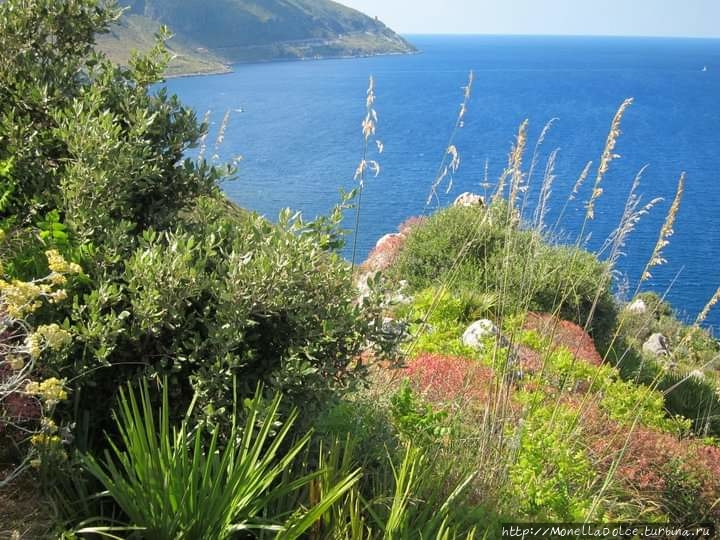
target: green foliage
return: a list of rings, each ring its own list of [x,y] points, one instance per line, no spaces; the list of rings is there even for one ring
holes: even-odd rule
[[[666,410],[664,397],[662,393],[642,385],[638,385],[628,381],[614,380],[603,385],[603,398],[599,405],[606,410],[611,418],[629,426],[636,421],[640,424],[680,435],[686,434],[690,430],[691,420],[680,417],[668,418]]]
[[[397,432],[392,423],[392,415],[386,404],[378,402],[377,398],[364,396],[361,391],[356,391],[342,399],[334,400],[320,413],[314,423],[315,433],[327,446],[337,440],[351,440],[355,449],[362,449],[362,453],[356,452],[356,458],[366,474],[385,466],[388,456],[395,456],[399,443]]]
[[[599,405],[612,419],[629,426],[635,423],[679,435],[685,435],[690,429],[691,421],[678,414],[670,417],[666,408],[665,397],[661,392],[648,386],[631,381],[622,380],[618,370],[608,365],[595,366],[577,358],[568,350],[561,347],[547,355],[545,379],[553,383],[560,389],[575,390],[581,387],[593,392],[600,392],[601,398]]]
[[[264,511],[272,501],[302,488],[316,477],[318,473],[287,479],[282,475],[309,441],[309,433],[284,449],[283,445],[297,416],[295,411],[279,425],[280,394],[276,395],[266,408],[259,388],[252,400],[246,402],[247,418],[243,428],[233,422],[225,446],[221,442],[220,429],[216,426],[210,430],[210,441],[205,443],[203,426],[192,428],[192,403],[179,427],[171,427],[167,380],[163,387],[162,405],[157,419],[147,383],[142,386],[139,401],[132,387],[120,394],[120,408],[116,418],[121,444],[108,440],[112,452],[106,452],[102,463],[90,455],[86,456],[86,467],[103,485],[109,495],[128,517],[127,527],[83,526],[77,532],[81,534],[118,530],[139,531],[148,539],[187,538],[227,538],[255,529],[271,529],[279,531],[278,538],[297,539],[357,482],[359,471],[353,471],[332,485],[311,508],[298,510],[289,516],[266,516]]]
[[[648,386],[664,394],[665,409],[673,416],[680,416],[692,421],[692,428],[695,433],[702,436],[717,436],[720,432],[720,397],[711,376],[698,375],[686,367],[678,366],[671,368],[665,364],[666,360],[637,352],[633,347],[626,346],[622,355],[614,355],[610,358],[616,365],[623,379]]]
[[[640,351],[643,344],[652,333],[660,333],[667,338],[673,362],[689,367],[695,367],[715,369],[720,366],[718,359],[720,355],[720,343],[706,330],[693,325],[685,324],[677,318],[670,305],[654,293],[641,293],[636,297],[645,303],[647,310],[643,313],[635,313],[626,309],[621,313],[620,326],[620,334],[629,345]]]
[[[705,519],[709,509],[704,507],[703,500],[700,496],[702,482],[693,472],[689,464],[683,463],[677,459],[673,459],[665,465],[662,476],[664,481],[663,509],[669,518],[675,522],[688,524],[697,522],[698,518]]]
[[[397,463],[388,457],[384,474],[376,475],[370,485],[370,495],[366,497],[356,485],[334,509],[334,514],[326,521],[324,529],[329,537],[351,540],[372,539],[384,540],[397,539],[434,538],[447,540],[465,538],[474,538],[477,527],[471,517],[472,510],[467,501],[468,486],[475,474],[469,475],[446,492],[441,477],[437,475],[427,453],[409,444]]]
[[[168,374],[182,388],[175,403],[181,408],[187,403],[179,397],[192,386],[199,394],[201,411],[221,419],[229,404],[231,378],[237,374],[246,395],[260,379],[274,389],[285,391],[291,403],[302,403],[308,414],[327,397],[329,391],[348,385],[355,373],[352,361],[376,332],[379,307],[357,305],[349,265],[320,248],[316,231],[297,231],[299,224],[295,219],[276,226],[259,217],[248,214],[238,218],[226,215],[208,224],[191,222],[185,231],[159,233],[146,230],[118,278],[103,281],[75,303],[71,317],[78,339],[74,356],[58,360],[60,366],[79,374],[85,388],[79,406],[102,418],[104,414],[96,408],[97,395],[111,395],[121,379],[144,371],[147,375]]]
[[[4,52],[0,67],[0,159],[13,158],[15,187],[11,203],[5,210],[9,215],[28,216],[39,210],[59,212],[59,221],[68,226],[81,242],[90,240],[110,244],[107,249],[109,256],[133,241],[128,235],[150,226],[165,227],[174,222],[177,211],[192,202],[194,196],[210,192],[219,176],[218,171],[182,160],[185,150],[196,143],[203,131],[193,112],[162,91],[151,96],[148,85],[157,81],[166,58],[159,47],[129,69],[120,69],[92,51],[94,35],[103,32],[119,13],[111,6],[88,0],[57,1],[39,0],[23,3],[12,0],[0,5],[0,46]]]
[[[592,501],[590,486],[596,474],[582,447],[582,440],[577,425],[577,412],[566,407],[531,404],[536,398],[529,396],[531,408],[523,422],[512,435],[517,442],[517,455],[509,470],[509,480],[506,504],[513,514],[520,518],[541,521],[584,521]]]
[[[341,217],[350,193],[329,217],[307,222],[285,211],[276,225],[239,211],[218,192],[217,180],[233,172],[186,160],[186,151],[197,143],[207,127],[198,123],[195,113],[164,90],[150,89],[161,76],[168,57],[162,43],[168,34],[161,32],[155,48],[145,55],[134,55],[129,68],[118,68],[93,50],[93,36],[104,31],[118,14],[112,5],[92,1],[12,0],[0,4],[0,144],[2,219],[16,219],[3,247],[15,275],[30,273],[45,248],[53,247],[82,265],[86,275],[68,290],[72,306],[55,313],[78,338],[69,354],[48,355],[47,366],[73,381],[75,403],[63,411],[72,421],[89,412],[94,439],[103,428],[112,430],[108,413],[118,386],[139,376],[173,376],[174,406],[182,411],[194,389],[199,395],[199,412],[220,421],[230,404],[230,380],[238,375],[244,394],[251,394],[258,380],[285,391],[290,402],[302,402],[309,408],[352,379],[352,360],[376,333],[379,310],[372,298],[358,306],[349,266],[331,252],[342,244]]]
[[[478,351],[463,344],[461,337],[465,328],[459,325],[427,328],[426,326],[419,325],[411,327],[411,333],[417,336],[407,348],[415,356],[424,353],[432,353],[471,358],[475,358],[479,356]]]
[[[477,351],[463,344],[461,337],[468,324],[481,317],[488,316],[495,302],[494,295],[462,291],[455,292],[430,286],[414,295],[412,304],[401,306],[397,311],[397,315],[411,322],[410,332],[415,337],[408,347],[414,355],[426,352],[471,357],[477,356]]]
[[[450,434],[447,411],[435,411],[430,404],[422,401],[413,391],[408,381],[404,380],[397,392],[391,396],[391,410],[394,424],[402,436],[411,441],[427,444],[442,438]]]
[[[431,324],[449,325],[454,324],[468,324],[489,314],[496,301],[495,297],[491,294],[483,294],[468,290],[453,291],[429,287],[416,294],[406,316],[413,321],[426,321]]]
[[[504,203],[499,201],[487,208],[452,207],[440,211],[412,230],[391,272],[393,279],[406,279],[414,291],[440,284],[450,289],[492,295],[497,313],[512,314],[533,310],[553,313],[582,325],[588,324],[589,330],[601,346],[607,345],[614,329],[616,309],[610,289],[611,282],[608,268],[593,255],[577,248],[554,246],[543,240],[537,232],[523,229]]]

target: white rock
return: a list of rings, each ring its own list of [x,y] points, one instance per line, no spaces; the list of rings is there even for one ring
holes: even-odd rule
[[[464,345],[478,349],[483,349],[483,340],[489,337],[499,336],[499,331],[496,325],[491,321],[487,319],[482,319],[472,323],[465,331],[462,336],[462,341]]]
[[[457,197],[454,202],[454,206],[476,206],[485,207],[485,201],[483,197],[479,195],[469,192],[464,192]]]
[[[643,314],[647,312],[647,307],[644,301],[640,297],[631,303],[626,308],[628,312],[635,314]]]
[[[360,301],[370,296],[371,290],[368,281],[374,279],[378,272],[376,271],[370,271],[360,275],[357,279],[355,284],[358,291],[358,297]]]
[[[401,320],[397,320],[390,317],[385,317],[382,322],[381,331],[386,335],[398,339],[402,338],[407,332],[407,323]]]
[[[669,353],[668,345],[666,337],[660,333],[654,333],[646,340],[642,347],[643,351],[659,356],[667,356]]]
[[[390,233],[382,236],[376,243],[376,248],[379,248],[384,244],[390,241],[395,238],[401,238],[403,235],[399,233]]]

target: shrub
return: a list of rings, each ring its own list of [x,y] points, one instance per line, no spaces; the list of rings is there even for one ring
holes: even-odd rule
[[[519,518],[543,521],[582,521],[589,518],[588,512],[591,507],[591,484],[596,475],[591,462],[583,449],[581,431],[577,425],[577,416],[574,410],[563,407],[534,405],[512,435],[517,445],[517,456],[510,464],[507,498],[508,509]]]
[[[428,353],[422,353],[405,368],[403,373],[422,396],[431,402],[443,404],[451,403],[469,406],[473,403],[480,405],[485,405],[490,401],[491,389],[496,381],[493,371],[489,368],[465,357],[450,356]]]
[[[400,434],[409,440],[418,442],[422,445],[435,441],[449,434],[450,430],[447,421],[447,412],[433,409],[432,405],[425,402],[414,393],[408,381],[404,380],[400,387],[391,398],[391,410],[394,423]]]
[[[390,274],[394,280],[406,279],[415,291],[429,286],[442,284],[452,291],[461,290],[493,294],[497,300],[497,313],[510,314],[523,313],[529,309],[551,313],[588,327],[595,340],[604,347],[608,345],[615,327],[616,308],[610,289],[609,268],[592,255],[577,248],[549,245],[536,232],[522,229],[501,200],[486,209],[474,207],[452,207],[440,211],[412,230]]]
[[[671,415],[678,415],[691,420],[693,424],[693,430],[696,434],[716,436],[720,433],[720,397],[712,377],[696,376],[686,367],[679,366],[672,368],[666,365],[665,361],[637,351],[631,346],[626,346],[622,355],[613,354],[610,358],[617,366],[622,378],[646,385],[663,393],[665,401],[665,407]]]
[[[7,484],[31,465],[42,470],[43,478],[67,457],[63,445],[68,441],[68,426],[56,424],[55,408],[69,397],[65,382],[44,361],[48,354],[64,355],[72,339],[71,333],[56,323],[42,324],[41,312],[55,304],[62,303],[67,295],[64,285],[82,270],[77,265],[67,263],[56,250],[47,250],[46,258],[50,271],[46,276],[29,281],[0,279],[0,436],[7,444],[2,447],[15,449],[14,455],[7,456],[17,465],[4,478],[0,478],[0,486]],[[0,275],[4,271],[0,262]]]
[[[249,396],[259,381],[287,393],[287,402],[318,403],[333,389],[344,387],[352,375],[353,359],[381,327],[371,299],[358,306],[349,266],[331,251],[341,246],[340,220],[347,197],[329,217],[307,222],[285,211],[278,226],[234,208],[220,193],[217,181],[233,171],[190,161],[184,156],[206,131],[193,112],[163,90],[153,91],[152,84],[160,80],[167,57],[160,32],[157,46],[147,55],[134,57],[129,68],[118,67],[92,50],[94,34],[105,31],[119,13],[110,5],[91,0],[10,2],[0,3],[0,45],[4,53],[0,68],[0,220],[14,216],[23,239],[40,236],[41,242],[64,242],[63,251],[81,262],[87,276],[68,290],[69,305],[50,315],[66,322],[76,338],[69,355],[47,355],[47,365],[73,382],[73,406],[62,410],[71,421],[90,415],[89,434],[96,437],[102,428],[113,429],[108,413],[118,386],[130,379],[171,375],[176,393],[172,403],[182,411],[194,389],[199,392],[200,412],[218,420],[229,405],[230,381],[237,374]],[[8,248],[9,260],[32,259],[19,250],[19,241]],[[12,267],[18,273],[31,265],[19,262]]]
[[[684,522],[688,520],[718,519],[717,495],[720,489],[717,459],[720,451],[717,447],[705,445],[695,439],[680,440],[676,436],[638,425],[629,433],[627,426],[613,421],[594,404],[586,404],[583,411],[583,423],[587,449],[602,474],[611,473],[624,491],[626,500],[632,500],[641,505],[641,509],[657,516],[658,507],[671,519]]]
[[[672,354],[672,361],[690,368],[700,367],[714,369],[716,360],[720,354],[720,343],[706,330],[697,326],[684,324],[676,315],[669,304],[665,302],[655,293],[641,293],[636,298],[642,300],[646,306],[646,311],[642,313],[632,312],[626,309],[622,311],[619,329],[621,335],[629,345],[640,351],[643,344],[652,333],[661,333],[667,338],[669,348]]]
[[[345,387],[356,373],[354,359],[376,332],[379,309],[357,304],[350,267],[338,257],[319,248],[316,233],[297,231],[298,221],[286,221],[276,226],[259,217],[250,215],[239,219],[225,217],[204,228],[194,224],[191,232],[158,233],[147,230],[124,265],[124,271],[116,279],[104,281],[76,302],[70,319],[77,337],[75,350],[68,360],[58,359],[59,366],[78,375],[84,389],[78,405],[100,421],[108,415],[97,407],[98,395],[112,395],[119,381],[139,375],[170,375],[178,391],[173,403],[182,410],[193,389],[199,393],[200,407],[207,415],[221,419],[229,404],[230,380],[238,375],[243,393],[249,394],[258,380],[286,394],[289,403],[302,403],[308,416],[333,390]],[[235,224],[228,234],[228,219]]]

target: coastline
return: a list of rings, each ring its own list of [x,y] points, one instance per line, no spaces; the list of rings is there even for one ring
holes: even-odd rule
[[[243,65],[264,64],[288,62],[322,61],[327,60],[343,60],[389,56],[408,56],[422,54],[422,50],[417,49],[412,51],[402,52],[390,52],[371,54],[346,55],[328,56],[311,56],[291,58],[269,58],[235,62],[231,64],[227,64],[224,69],[211,70],[207,71],[198,71],[180,72],[164,75],[164,79],[173,79],[189,77],[194,77],[214,75],[225,75],[235,72],[234,67]]]

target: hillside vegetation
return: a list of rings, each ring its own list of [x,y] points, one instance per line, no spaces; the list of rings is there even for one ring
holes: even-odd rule
[[[11,538],[243,539],[386,540],[501,538],[503,522],[650,522],[689,526],[704,522],[720,523],[720,345],[700,324],[720,298],[720,289],[692,324],[683,324],[657,295],[641,291],[627,303],[613,295],[614,263],[636,221],[648,209],[629,204],[603,261],[581,244],[559,245],[549,240],[541,209],[530,219],[522,213],[530,170],[522,164],[528,135],[524,123],[491,199],[465,193],[455,205],[409,220],[380,241],[366,262],[357,267],[340,256],[348,233],[340,227],[350,204],[359,223],[362,189],[377,166],[375,94],[371,78],[362,128],[365,146],[357,172],[358,186],[328,215],[309,221],[287,209],[273,223],[228,201],[219,186],[234,170],[188,157],[188,149],[201,145],[209,126],[159,86],[168,58],[160,42],[122,68],[94,50],[92,37],[107,28],[117,14],[90,0],[7,0],[0,9],[0,181],[0,536]],[[591,221],[629,99],[615,116],[584,210]],[[661,263],[682,193],[682,179],[645,274]],[[459,162],[457,149],[450,144],[433,191]],[[455,125],[460,129],[471,89],[471,78]],[[552,178],[551,167],[542,181],[546,198]],[[573,195],[587,195],[579,184]]]
[[[131,49],[147,50],[154,33],[161,24],[167,25],[175,36],[169,44],[178,59],[170,63],[169,74],[221,71],[230,63],[243,62],[355,56],[414,52],[414,47],[379,21],[350,8],[328,0],[130,0],[119,3],[127,8],[119,23],[111,26],[109,34],[99,37],[99,45],[113,60],[124,63]]]

